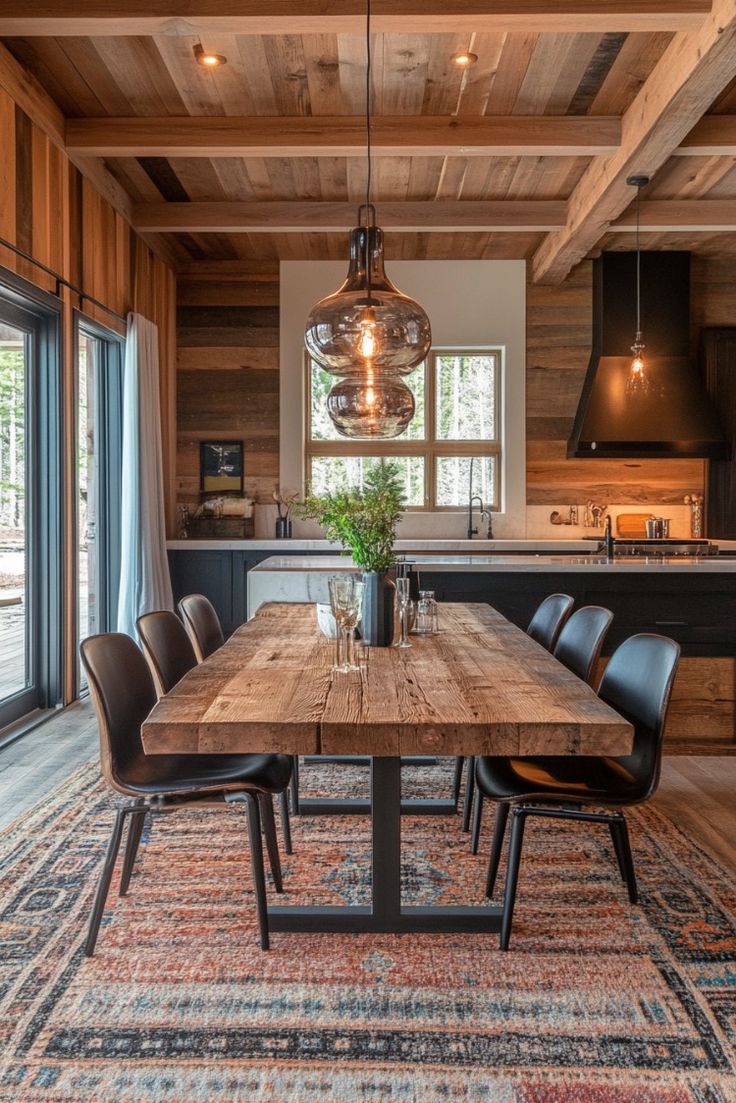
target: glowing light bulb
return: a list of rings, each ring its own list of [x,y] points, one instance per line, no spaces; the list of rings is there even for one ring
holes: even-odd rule
[[[206,50],[200,44],[194,47],[194,53],[196,61],[200,66],[211,69],[216,68],[227,63],[227,58],[223,55]]]
[[[625,388],[627,396],[639,396],[649,393],[650,385],[646,370],[646,364],[642,355],[645,346],[643,342],[641,333],[637,332],[635,340],[631,348],[633,355]]]
[[[478,55],[468,50],[462,50],[455,54],[452,58],[453,63],[459,68],[466,69],[476,63],[478,59]]]
[[[379,349],[379,344],[377,339],[375,313],[372,308],[367,308],[360,323],[360,334],[358,340],[358,350],[359,354],[364,360],[373,361],[377,356]]]

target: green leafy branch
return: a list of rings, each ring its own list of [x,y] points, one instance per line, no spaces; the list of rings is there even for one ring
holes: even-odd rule
[[[397,465],[383,460],[368,470],[361,488],[349,487],[321,496],[309,494],[296,510],[301,517],[315,521],[323,527],[328,538],[350,550],[354,561],[364,571],[386,572],[396,560],[393,549],[398,524],[405,501],[405,497]]]

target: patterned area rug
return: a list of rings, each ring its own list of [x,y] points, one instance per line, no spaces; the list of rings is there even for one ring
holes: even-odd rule
[[[736,1100],[736,890],[727,873],[654,808],[631,813],[632,838],[641,888],[641,906],[629,907],[606,833],[569,824],[529,824],[511,950],[501,954],[495,936],[340,936],[276,934],[269,954],[258,950],[243,813],[236,809],[190,812],[159,818],[145,837],[129,897],[110,901],[94,960],[82,957],[82,937],[110,828],[113,802],[91,765],[0,839],[2,874],[0,1009],[0,1099],[23,1103],[220,1103],[226,1101],[365,1103],[731,1103]],[[323,817],[294,820],[295,854],[285,860],[286,901],[357,902],[366,899],[367,819]],[[404,895],[414,901],[481,902],[486,859],[471,856],[456,819],[427,817],[404,821]],[[366,779],[359,767],[304,767],[304,786],[359,791]],[[407,772],[406,791],[438,793],[449,786],[449,766]]]

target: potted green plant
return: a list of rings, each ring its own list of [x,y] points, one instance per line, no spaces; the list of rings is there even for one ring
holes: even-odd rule
[[[361,631],[364,642],[372,646],[389,646],[393,640],[394,620],[394,586],[387,573],[395,561],[394,548],[396,530],[405,499],[396,464],[383,460],[370,468],[361,488],[345,487],[324,495],[308,494],[298,508],[301,517],[315,521],[323,527],[328,539],[338,542],[351,553],[353,560],[362,570],[365,584]]]

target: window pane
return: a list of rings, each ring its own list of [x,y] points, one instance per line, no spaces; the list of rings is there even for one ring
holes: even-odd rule
[[[435,359],[436,401],[436,435],[438,440],[496,440],[495,383],[498,357],[494,354],[438,354]]]
[[[316,494],[324,494],[340,486],[362,487],[366,472],[373,466],[382,461],[377,457],[335,456],[314,456],[311,460],[311,491]],[[407,506],[424,506],[424,457],[385,457],[399,468],[406,496]]]
[[[436,458],[436,505],[442,507],[467,506],[470,494],[469,480],[471,458],[473,462],[473,475],[472,494],[480,496],[485,506],[494,510],[498,508],[495,498],[495,474],[496,458],[491,456],[442,456]]]
[[[0,322],[0,657],[0,700],[23,690],[31,684],[29,602],[29,575],[26,497],[26,391],[27,341],[24,332]]]
[[[311,439],[318,441],[338,441],[346,439],[340,435],[329,417],[326,404],[327,396],[336,379],[312,362],[310,375],[311,391]],[[423,440],[425,436],[425,384],[424,365],[421,365],[409,375],[401,378],[413,392],[415,400],[415,415],[406,430],[396,439]]]

